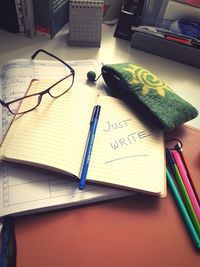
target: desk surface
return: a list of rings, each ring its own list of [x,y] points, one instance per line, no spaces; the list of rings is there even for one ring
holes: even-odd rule
[[[16,229],[18,253],[17,258],[17,267],[26,266],[49,267],[53,266],[86,267],[136,266],[140,267],[175,266],[195,267],[200,265],[200,256],[194,249],[187,232],[169,192],[167,198],[161,200],[147,196],[139,195],[126,199],[97,204],[91,206],[17,218],[16,223]],[[117,39],[112,36],[116,27],[103,25],[101,48],[69,47],[67,43],[67,27],[51,40],[36,36],[34,39],[28,39],[17,34],[13,34],[0,30],[0,65],[5,64],[8,60],[16,58],[29,58],[36,49],[43,48],[66,60],[96,59],[104,63],[116,63],[130,61],[147,69],[156,74],[181,96],[196,106],[200,111],[200,70],[195,68],[159,57],[131,48],[128,41]],[[196,118],[187,124],[200,128],[200,120]]]
[[[17,219],[15,226],[16,228],[18,253],[17,260],[17,267],[27,266],[30,267],[53,267],[57,266],[62,267],[134,267],[167,267],[171,266],[176,267],[199,267],[200,263],[200,256],[194,249],[189,239],[184,225],[178,213],[169,193],[168,197],[162,200],[139,195],[121,200],[117,200],[85,207],[63,211],[58,211],[46,214]]]

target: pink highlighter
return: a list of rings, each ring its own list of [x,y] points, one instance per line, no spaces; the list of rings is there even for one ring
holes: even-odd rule
[[[179,154],[176,150],[171,150],[171,152],[173,156],[179,171],[186,189],[191,202],[197,217],[200,224],[200,207],[199,205],[196,197],[192,187],[184,165],[181,158]]]

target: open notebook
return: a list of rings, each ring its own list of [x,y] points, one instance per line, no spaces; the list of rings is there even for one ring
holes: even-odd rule
[[[77,180],[67,176],[42,169],[29,167],[29,166],[6,163],[1,162],[0,167],[0,217],[3,216],[13,214],[17,215],[44,211],[75,206],[85,205],[85,204],[123,197],[135,194],[134,192],[122,190],[95,184],[88,184],[84,191],[79,190]],[[14,100],[24,95],[32,79],[46,80],[50,79],[56,81],[66,75],[66,68],[58,62],[46,60],[40,60],[16,59],[8,62],[2,69],[2,73],[0,81],[0,88],[2,86],[0,93],[3,100],[7,102]],[[86,78],[87,72],[93,69],[97,74],[101,68],[101,64],[93,60],[79,60],[67,62],[75,69],[76,77],[74,83],[74,87],[76,83],[87,84]],[[0,126],[0,136],[1,142],[7,131],[13,118],[6,108],[0,109],[0,116],[2,114]],[[107,90],[104,85],[103,81],[101,77],[95,85],[95,89],[100,94],[106,94]]]
[[[86,180],[126,189],[132,189],[163,196],[166,190],[164,146],[163,135],[161,131],[149,127],[138,118],[121,100],[108,96],[98,96],[97,92],[91,88],[86,86],[76,85],[64,95],[56,99],[52,99],[48,94],[43,97],[42,102],[37,109],[22,116],[16,116],[4,140],[0,150],[0,155],[3,160],[36,166],[72,175],[79,178],[85,148],[87,141],[89,128],[93,107],[97,104],[101,105],[101,111],[88,172]],[[28,94],[40,91],[49,84],[53,83],[49,81],[43,82],[32,82]],[[25,102],[22,102],[20,109],[24,108]]]

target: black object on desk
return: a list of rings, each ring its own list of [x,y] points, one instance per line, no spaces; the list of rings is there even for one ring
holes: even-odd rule
[[[126,0],[124,5],[122,8],[118,23],[115,31],[114,36],[115,37],[121,38],[127,40],[131,40],[132,32],[131,27],[134,26],[139,26],[141,23],[141,16],[144,4],[144,0],[137,1],[135,0]]]

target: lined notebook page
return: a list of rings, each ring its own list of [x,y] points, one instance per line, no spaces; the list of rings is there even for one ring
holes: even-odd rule
[[[0,153],[4,155],[8,159],[32,162],[46,166],[50,166],[59,169],[64,170],[74,175],[78,176],[79,174],[85,147],[87,139],[92,111],[97,99],[97,93],[92,89],[86,86],[77,85],[71,88],[66,94],[56,99],[51,98],[48,94],[44,95],[41,103],[37,109],[21,116],[16,117],[2,145]],[[49,81],[44,82],[34,82],[31,87],[28,94],[44,90],[44,88],[48,88],[53,83]],[[22,102],[21,108],[24,108],[25,102]]]
[[[140,190],[162,195],[165,191],[164,145],[163,140],[163,134],[159,131],[150,129],[140,120],[134,115],[132,111],[119,100],[111,97],[105,97],[103,96],[99,98],[99,103],[101,106],[101,111],[91,159],[87,178],[96,181],[107,182],[114,185],[119,185],[128,188],[134,188]]]

